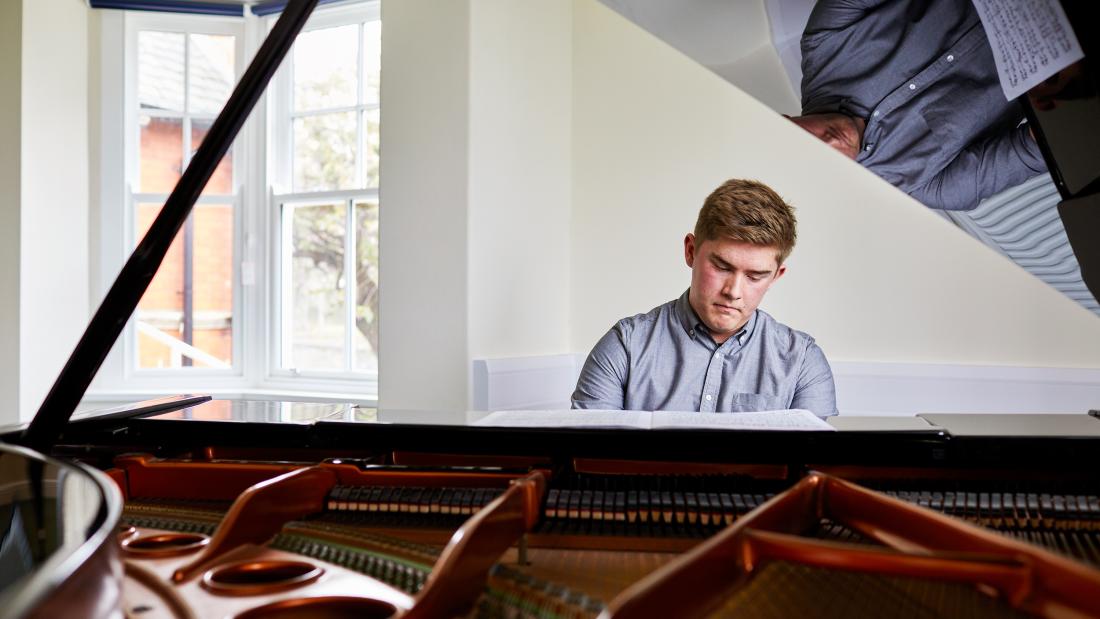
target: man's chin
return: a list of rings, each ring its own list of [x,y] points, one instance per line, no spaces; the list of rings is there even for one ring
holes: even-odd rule
[[[731,332],[739,326],[741,317],[739,312],[736,312],[731,315],[724,315],[711,320],[711,322],[708,326],[713,333],[726,333]]]

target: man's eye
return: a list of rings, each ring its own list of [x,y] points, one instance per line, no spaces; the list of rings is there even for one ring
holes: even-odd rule
[[[749,275],[748,278],[749,280],[754,282],[758,282],[764,279],[764,275]]]

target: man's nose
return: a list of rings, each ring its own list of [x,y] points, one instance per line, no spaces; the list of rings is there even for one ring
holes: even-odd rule
[[[743,280],[742,276],[738,274],[734,274],[727,278],[722,291],[725,296],[734,299],[740,299],[742,295]]]

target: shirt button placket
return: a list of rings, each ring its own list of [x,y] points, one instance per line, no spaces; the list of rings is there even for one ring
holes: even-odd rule
[[[706,384],[704,388],[704,407],[707,412],[715,412],[717,403],[715,399],[715,395],[720,387],[723,375],[723,363],[724,353],[720,350],[716,350],[713,355],[708,370]]]

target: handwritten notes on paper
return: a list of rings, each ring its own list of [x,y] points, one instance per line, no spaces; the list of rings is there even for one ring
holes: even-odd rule
[[[973,0],[991,46],[1003,91],[1009,101],[1016,98],[1069,65],[1083,58],[1084,54],[1064,11],[1057,0]]]
[[[809,410],[798,409],[772,411],[728,413],[709,413],[666,411],[553,410],[539,411],[500,411],[492,413],[478,421],[473,425],[509,427],[673,429],[760,430],[803,431],[807,430],[830,431],[836,430]]]

